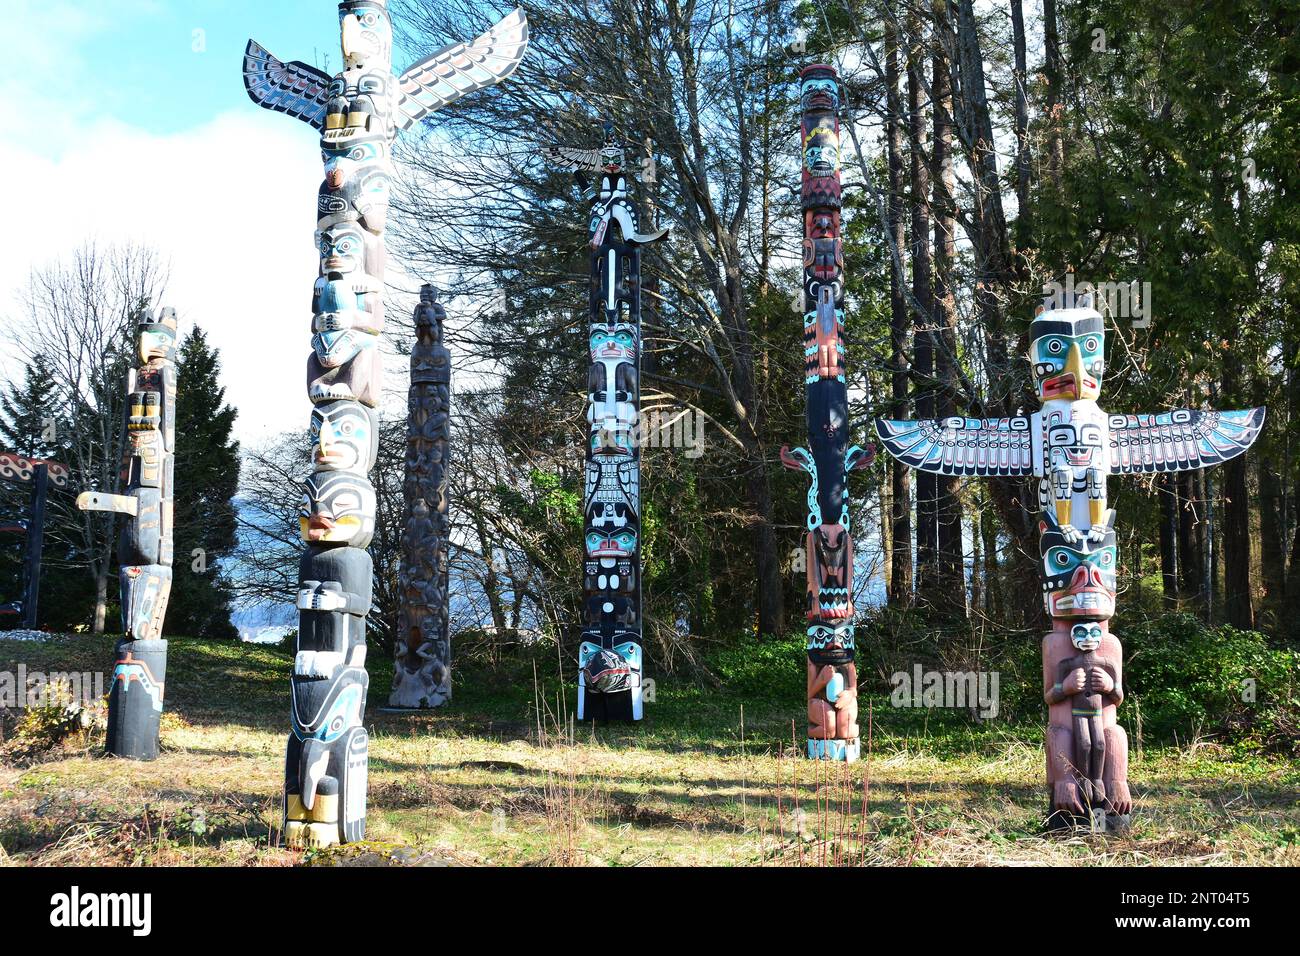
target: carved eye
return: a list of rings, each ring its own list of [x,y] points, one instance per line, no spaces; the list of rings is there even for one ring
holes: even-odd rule
[[[1090,352],[1094,352],[1098,350],[1100,344],[1098,340],[1095,336],[1090,336],[1083,343],[1085,351]]]
[[[1047,342],[1046,347],[1048,352],[1053,355],[1059,355],[1064,349],[1063,343],[1058,339],[1051,339]]]

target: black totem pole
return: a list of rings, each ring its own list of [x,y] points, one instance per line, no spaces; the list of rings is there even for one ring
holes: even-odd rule
[[[588,407],[589,432],[584,500],[583,638],[579,652],[578,719],[633,721],[642,718],[643,665],[640,562],[641,507],[639,422],[641,246],[665,238],[668,228],[639,233],[636,209],[628,195],[623,144],[616,137],[612,122],[604,123],[604,146],[599,150],[552,148],[552,159],[577,170],[597,173],[589,230],[591,254]]]

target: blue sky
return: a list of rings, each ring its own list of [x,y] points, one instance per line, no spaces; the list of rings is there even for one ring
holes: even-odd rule
[[[310,406],[305,393],[305,360],[309,350],[310,292],[318,267],[314,244],[315,198],[321,175],[317,133],[303,122],[256,107],[242,89],[242,54],[250,36],[283,60],[301,59],[335,72],[340,63],[337,2],[329,0],[5,0],[6,28],[0,31],[0,100],[13,106],[0,128],[0,167],[18,188],[11,191],[7,211],[23,228],[0,233],[0,322],[21,323],[21,298],[31,271],[68,256],[84,242],[144,244],[156,250],[171,272],[163,304],[176,307],[182,327],[201,325],[222,353],[227,400],[241,412],[235,431],[248,448],[282,431],[307,428]],[[18,374],[12,358],[0,352],[0,379]],[[396,51],[395,64],[399,69],[415,58]],[[389,277],[401,283],[400,266]]]

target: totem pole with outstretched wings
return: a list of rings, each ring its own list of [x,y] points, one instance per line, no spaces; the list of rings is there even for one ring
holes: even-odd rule
[[[1113,512],[1107,500],[1107,476],[1192,470],[1216,465],[1244,453],[1259,435],[1266,414],[1263,408],[1224,412],[1183,409],[1154,414],[1106,415],[1097,404],[1105,368],[1103,319],[1086,296],[1064,308],[1051,301],[1031,323],[1029,361],[1042,408],[1027,416],[993,420],[950,418],[934,421],[876,421],[885,449],[912,468],[947,475],[1037,477],[1041,510],[1040,547],[1043,600],[1053,628],[1042,641],[1044,697],[1050,709],[1046,738],[1051,825],[1070,825],[1083,820],[1095,829],[1118,829],[1126,825],[1133,805],[1127,779],[1128,744],[1125,730],[1116,722],[1116,708],[1123,701],[1122,646],[1107,624],[1115,610],[1117,553]]]
[[[362,723],[367,687],[365,628],[372,599],[372,562],[367,549],[374,533],[376,494],[367,476],[376,459],[382,366],[384,233],[392,172],[390,152],[395,135],[462,96],[504,80],[519,66],[528,42],[527,20],[521,10],[513,12],[472,43],[449,45],[395,76],[391,68],[392,28],[384,0],[344,0],[338,5],[344,70],[333,78],[302,62],[283,63],[250,40],[244,59],[244,84],[254,103],[304,120],[319,131],[325,174],[318,194],[317,233],[320,267],[312,298],[312,351],[307,364],[308,393],[312,403],[313,474],[305,481],[299,522],[306,547],[299,566],[299,637],[292,679],[292,727],[287,746],[284,817],[286,842],[296,846],[322,846],[364,838],[369,739]]]

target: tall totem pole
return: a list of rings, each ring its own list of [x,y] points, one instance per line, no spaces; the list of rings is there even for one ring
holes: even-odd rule
[[[443,342],[444,310],[432,285],[424,284],[415,313],[416,341],[411,350],[401,569],[399,575],[400,603],[393,686],[389,701],[389,707],[430,708],[439,706],[451,698],[448,586],[449,582],[448,553],[449,538],[448,483],[450,421],[450,352]]]
[[[1127,779],[1128,741],[1115,713],[1124,697],[1121,642],[1108,628],[1115,610],[1117,554],[1113,509],[1108,507],[1107,475],[1187,471],[1212,466],[1240,455],[1254,442],[1264,422],[1264,408],[1224,412],[1181,409],[1157,414],[1108,415],[1097,406],[1105,366],[1103,319],[1086,296],[1069,302],[1049,300],[1030,324],[1029,362],[1042,408],[1028,416],[993,420],[954,418],[918,422],[877,420],[877,431],[889,452],[913,468],[945,475],[1039,478],[1040,548],[1043,601],[1053,627],[1042,640],[1043,686],[1050,720],[1046,735],[1050,826],[1086,824],[1095,829],[1120,829],[1126,825],[1133,806]]]
[[[298,644],[292,679],[292,728],[287,747],[285,787],[285,839],[291,845],[321,846],[364,838],[368,737],[362,722],[368,684],[365,631],[372,598],[372,561],[366,549],[374,532],[376,494],[367,476],[377,454],[382,364],[384,233],[392,172],[390,152],[395,135],[463,95],[501,81],[516,69],[527,46],[527,20],[518,9],[472,43],[450,45],[395,76],[391,68],[391,24],[384,0],[344,0],[338,5],[344,70],[333,78],[303,62],[282,63],[250,39],[244,59],[244,84],[254,103],[304,120],[319,131],[325,176],[318,193],[316,238],[321,260],[312,298],[312,351],[307,364],[307,385],[311,402],[314,473],[305,481],[299,524],[306,549],[300,562]]]
[[[804,556],[806,564],[807,606],[806,684],[809,758],[854,761],[860,754],[855,656],[853,591],[854,557],[849,505],[848,472],[868,466],[875,457],[872,447],[849,446],[848,390],[845,373],[843,256],[840,229],[841,194],[837,72],[831,66],[816,64],[801,70],[801,115],[804,296],[804,342],[807,434],[810,449],[782,447],[781,458],[787,468],[807,471],[810,477]]]
[[[76,500],[80,510],[110,512],[128,516],[117,541],[123,636],[117,643],[110,695],[106,749],[112,755],[151,761],[159,755],[159,732],[163,701],[167,648],[162,629],[173,577],[173,478],[176,381],[175,359],[177,324],[174,309],[164,308],[155,313],[143,313],[137,321],[137,357],[141,365],[128,375],[124,428],[127,439],[121,476],[122,495],[83,491]]]
[[[639,233],[637,211],[628,194],[624,148],[609,121],[604,123],[604,146],[597,151],[552,147],[551,158],[574,169],[598,174],[589,225],[590,258],[588,411],[589,431],[584,499],[583,639],[579,649],[578,719],[631,721],[643,718],[643,668],[640,560],[641,505],[639,421],[641,246],[665,238],[669,227]]]

